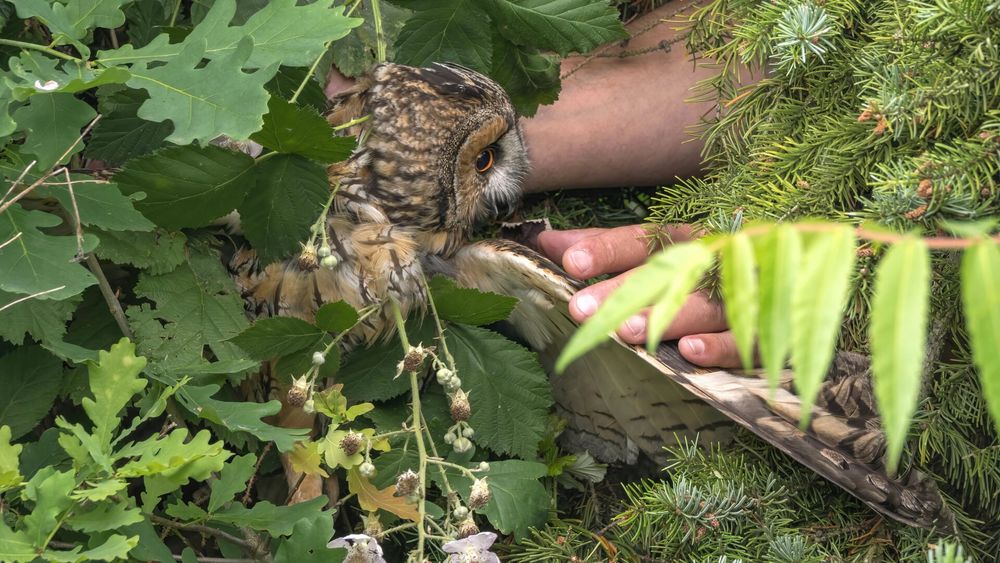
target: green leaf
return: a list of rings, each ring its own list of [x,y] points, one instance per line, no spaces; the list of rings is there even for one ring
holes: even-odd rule
[[[153,275],[169,273],[185,261],[185,249],[186,237],[181,231],[167,231],[161,228],[151,232],[117,232],[92,229],[101,241],[95,252],[99,257],[120,264],[130,264]]]
[[[132,159],[152,152],[162,146],[173,128],[169,122],[160,122],[148,121],[138,117],[139,108],[150,98],[144,90],[124,88],[107,95],[99,95],[99,107],[102,118],[93,129],[84,151],[88,158],[102,160],[112,164],[122,164]]]
[[[308,238],[311,226],[316,222],[330,196],[329,180],[323,167],[298,155],[279,155],[261,161],[256,170],[254,187],[239,206],[240,220],[244,233],[264,264],[270,263],[286,257],[301,248],[300,242]]]
[[[496,333],[482,328],[460,325],[450,325],[446,332],[449,348],[455,359],[459,375],[469,396],[472,412],[469,422],[475,430],[474,442],[502,454],[510,454],[527,459],[533,459],[539,442],[543,437],[549,408],[552,404],[551,391],[547,376],[542,369],[535,354]]]
[[[620,287],[609,296],[596,313],[578,329],[561,353],[555,368],[560,372],[573,361],[608,338],[609,334],[631,316],[663,296],[662,302],[672,303],[679,308],[678,301],[682,304],[690,289],[680,291],[684,286],[675,285],[674,275],[678,272],[699,264],[711,261],[711,254],[701,242],[694,242],[671,246],[661,253],[654,256],[643,266],[633,271]],[[658,315],[668,319],[667,310]],[[658,321],[665,328],[669,321]]]
[[[745,369],[751,369],[754,364],[753,358],[755,331],[757,324],[759,307],[756,268],[753,249],[749,237],[741,232],[733,235],[720,252],[721,291],[723,296],[728,324],[734,336],[742,363]]]
[[[57,68],[58,61],[41,53],[33,51],[23,51],[16,57],[11,57],[8,63],[12,74],[20,78],[19,82],[9,79],[7,83],[15,100],[23,101],[37,94],[51,94],[58,93],[71,94],[109,84],[124,84],[130,75],[126,68],[114,67],[104,69],[91,67],[82,62],[72,61],[63,62],[61,68]]]
[[[600,45],[629,37],[619,17],[618,11],[606,1],[582,0],[488,0],[485,7],[503,35],[515,43],[556,52],[563,56],[571,52],[587,52]]]
[[[287,539],[283,540],[275,552],[275,563],[298,563],[304,561],[323,561],[331,563],[337,563],[343,560],[342,554],[335,550],[326,547],[332,537],[334,529],[333,520],[333,509],[310,515],[297,521]]]
[[[914,237],[907,237],[891,246],[879,263],[875,283],[869,337],[871,345],[874,391],[887,440],[887,466],[891,472],[896,469],[919,398],[924,365],[930,281],[930,255],[924,240]]]
[[[310,429],[306,428],[289,429],[271,426],[260,419],[275,415],[281,408],[281,402],[274,400],[264,403],[240,402],[226,402],[211,398],[219,389],[219,385],[195,386],[190,385],[178,391],[178,396],[186,408],[203,418],[224,426],[231,431],[246,432],[263,441],[273,441],[280,452],[291,451],[295,442],[309,435]]]
[[[490,470],[484,474],[491,493],[491,499],[481,511],[497,529],[506,534],[513,534],[517,542],[528,536],[530,528],[536,528],[544,524],[547,518],[550,498],[541,481],[547,474],[547,467],[541,463],[516,460],[490,461]],[[449,471],[449,477],[454,488],[467,500],[472,481],[463,474]]]
[[[452,279],[439,275],[430,280],[429,288],[440,319],[470,325],[485,325],[506,319],[517,304],[517,298],[481,291],[471,288],[459,288]]]
[[[145,388],[147,381],[139,376],[146,365],[146,358],[135,356],[135,344],[124,338],[108,351],[100,351],[98,363],[91,363],[89,367],[90,389],[95,399],[85,397],[81,403],[88,416],[94,423],[93,433],[106,452],[111,443],[112,433],[118,428],[120,420],[118,413],[131,401],[133,397]]]
[[[125,559],[129,552],[137,545],[139,540],[137,536],[129,537],[115,534],[108,537],[101,545],[81,552],[81,547],[77,546],[73,550],[65,551],[46,550],[42,556],[44,560],[72,563],[79,561],[115,561]]]
[[[663,266],[670,269],[662,272],[667,285],[657,298],[649,313],[647,334],[647,349],[652,353],[658,345],[662,336],[705,272],[712,264],[713,254],[704,248],[704,252],[690,253],[684,260],[664,262]]]
[[[208,507],[209,512],[215,512],[233,499],[234,495],[243,492],[248,481],[254,472],[257,458],[254,454],[250,453],[232,459],[224,465],[218,479],[213,482],[210,487],[211,491]]]
[[[432,2],[403,3],[403,6],[416,10],[400,31],[395,44],[396,62],[419,67],[427,66],[435,62],[447,62],[456,63],[484,73],[490,71],[492,50],[489,18],[479,1],[472,0],[436,0]]]
[[[303,320],[291,317],[271,317],[257,320],[254,324],[230,340],[248,353],[254,359],[263,360],[277,358],[315,345],[324,336],[324,332],[315,326]]]
[[[982,240],[966,250],[962,258],[961,273],[962,297],[967,326],[972,347],[973,360],[978,370],[984,396],[996,428],[1000,429],[1000,364],[995,353],[1000,349],[1000,295],[996,290],[996,283],[1000,276],[1000,249],[994,241]]]
[[[246,154],[211,146],[202,147],[186,146],[166,149],[131,161],[114,177],[120,189],[126,195],[144,192],[147,198],[134,204],[144,215],[160,225],[172,229],[206,226],[213,220],[234,210],[241,202],[254,182],[248,174],[254,167],[254,160]]]
[[[0,560],[7,562],[20,563],[26,563],[36,561],[38,556],[33,546],[26,533],[22,531],[15,531],[9,528],[0,520]]]
[[[59,341],[66,332],[66,324],[72,317],[81,299],[79,295],[58,301],[37,299],[27,299],[0,311],[0,337],[16,345],[23,345],[26,333],[37,341],[47,343]],[[0,291],[0,308],[27,296],[22,294],[14,294]]]
[[[272,95],[272,100],[276,98],[287,100],[291,99],[305,80],[305,85],[299,94],[296,103],[300,106],[307,106],[316,111],[323,112],[330,104],[318,78],[320,70],[313,74],[309,73],[308,69],[282,66],[266,87]],[[344,43],[338,43],[336,48],[331,50],[339,50]],[[267,126],[267,115],[265,115],[265,129]]]
[[[491,77],[501,84],[510,96],[519,115],[530,117],[535,114],[539,105],[553,103],[558,97],[560,91],[559,62],[555,57],[540,54],[534,50],[513,44],[498,34],[494,34]]]
[[[55,215],[38,211],[28,211],[15,204],[0,215],[0,241],[6,242],[14,238],[18,238],[0,249],[0,269],[5,275],[0,278],[0,289],[11,293],[32,294],[62,288],[43,294],[40,299],[63,299],[77,294],[96,282],[92,274],[75,260],[79,249],[74,236],[50,236],[42,233],[39,229],[58,226],[63,222]],[[88,234],[83,241],[83,252],[88,252],[96,246],[97,240]]]
[[[123,195],[114,183],[96,180],[90,176],[79,174],[70,174],[73,185],[73,197],[65,186],[41,186],[34,191],[39,197],[54,197],[69,214],[74,212],[73,198],[74,197],[81,224],[116,231],[151,231],[156,226],[135,209],[132,199]]]
[[[73,501],[69,496],[75,485],[75,475],[73,471],[60,472],[50,466],[39,470],[25,486],[21,494],[22,500],[29,500],[34,502],[34,509],[22,519],[28,540],[37,548],[44,547],[51,533],[60,526],[60,515],[73,505]]]
[[[66,522],[67,526],[75,530],[86,533],[91,533],[112,530],[137,523],[143,520],[142,512],[137,508],[123,503],[100,503],[92,504],[90,509],[74,512]]]
[[[395,377],[397,364],[403,359],[403,350],[397,341],[389,341],[361,350],[356,350],[348,354],[338,374],[338,383],[344,383],[343,394],[356,401],[385,401],[409,391],[409,380],[405,377]],[[419,323],[412,320],[405,325],[411,344],[421,343],[431,345],[437,332],[431,322]]]
[[[129,87],[146,89],[150,97],[138,110],[138,118],[156,122],[171,120],[175,130],[165,139],[176,144],[185,145],[197,141],[206,143],[223,134],[235,139],[245,139],[261,128],[269,95],[263,86],[277,71],[276,65],[260,69],[250,74],[243,72],[242,67],[252,53],[253,45],[251,39],[244,39],[234,51],[223,58],[213,60],[203,67],[197,67],[205,55],[206,42],[190,42],[177,57],[162,65],[151,68],[138,65],[132,67],[132,76],[127,83]]]
[[[17,486],[21,484],[23,478],[19,469],[19,457],[23,446],[16,444],[11,444],[12,434],[12,429],[8,426],[4,425],[0,425],[0,493]],[[2,550],[0,550],[0,555],[2,555]]]
[[[0,380],[4,389],[0,396],[0,424],[9,430],[13,439],[19,438],[33,429],[50,410],[57,395],[63,375],[62,362],[51,354],[36,346],[16,347],[12,352],[0,358]]]
[[[853,230],[847,226],[837,226],[828,231],[810,234],[806,237],[802,255],[802,265],[792,294],[792,362],[794,369],[794,383],[802,404],[801,424],[804,429],[808,424],[814,402],[833,356],[841,325],[841,321],[850,285],[850,277],[856,256]]]
[[[235,503],[213,515],[212,520],[240,526],[245,526],[257,530],[265,530],[273,536],[289,536],[293,531],[295,524],[304,519],[314,517],[316,513],[321,511],[327,500],[324,495],[311,500],[288,506],[276,506],[267,501],[259,501],[251,508],[247,508],[241,504]]]
[[[338,137],[324,118],[309,108],[300,107],[273,95],[268,102],[268,113],[264,116],[263,129],[251,135],[251,139],[272,150],[282,153],[297,154],[325,164],[344,160],[349,157],[356,145],[354,137]]]
[[[359,77],[378,63],[376,49],[378,33],[374,15],[371,8],[371,3],[363,2],[356,9],[352,7],[356,16],[364,19],[363,23],[335,45],[330,54],[337,70],[349,77]],[[380,2],[381,30],[386,43],[386,61],[397,61],[397,55],[395,50],[396,38],[410,15],[409,11],[386,2]]]
[[[237,7],[236,0],[216,0],[207,14],[181,44],[170,44],[168,34],[161,34],[146,46],[138,49],[126,45],[118,49],[99,52],[99,61],[104,65],[140,64],[152,61],[172,61],[183,57],[183,50],[191,44],[204,43],[204,56],[212,61],[229,56],[240,49],[240,44],[246,37],[253,46],[252,52],[245,62],[246,68],[262,68],[280,64],[284,66],[309,66],[325,49],[327,43],[346,36],[351,29],[361,24],[362,19],[345,17],[343,5],[333,6],[333,0],[321,0],[300,6],[295,0],[271,0],[260,10],[249,18],[244,25],[229,26]]]
[[[89,105],[70,94],[55,93],[43,95],[34,96],[28,104],[16,110],[13,115],[19,129],[27,133],[25,141],[21,148],[23,154],[32,155],[36,161],[35,171],[45,171],[55,165],[67,162],[69,157],[83,149],[83,142],[77,142],[82,129],[97,115]],[[63,154],[67,155],[60,159]]]
[[[779,225],[762,237],[755,238],[755,255],[758,265],[760,289],[759,322],[759,347],[761,360],[767,374],[772,394],[776,390],[791,347],[792,335],[792,299],[796,276],[800,269],[801,255],[801,239],[796,228],[786,225]]]
[[[325,304],[319,308],[316,314],[316,326],[325,331],[332,333],[338,333],[343,332],[351,328],[359,319],[359,314],[353,307],[342,300]]]
[[[62,2],[47,0],[18,0],[16,5],[18,16],[23,19],[34,17],[38,19],[48,27],[56,44],[71,43],[79,49],[84,57],[89,57],[90,51],[78,41],[83,39],[91,29],[97,27],[113,29],[124,25],[125,17],[120,7],[128,0],[69,0]]]

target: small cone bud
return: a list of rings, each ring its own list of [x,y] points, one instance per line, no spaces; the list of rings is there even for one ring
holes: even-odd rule
[[[491,494],[486,479],[476,479],[472,485],[468,499],[468,503],[469,508],[474,510],[485,506],[491,498]]]
[[[463,521],[459,526],[457,534],[458,539],[462,539],[479,533],[480,530],[471,517]]]
[[[309,397],[309,385],[305,376],[298,378],[294,378],[292,387],[288,390],[286,398],[287,403],[293,407],[298,408],[303,406]]]
[[[403,370],[407,372],[413,372],[419,369],[426,355],[426,351],[419,345],[415,347],[411,346],[404,358],[403,363]]]
[[[303,248],[298,257],[297,262],[300,268],[307,271],[312,271],[318,268],[319,263],[317,255],[317,251],[315,246],[311,244],[303,245]]]
[[[459,388],[452,397],[450,408],[450,414],[453,420],[457,422],[467,421],[471,415],[471,406],[469,402],[467,394]]]
[[[400,474],[397,478],[394,496],[407,496],[415,492],[419,485],[419,475],[410,469]]]
[[[362,436],[355,432],[349,432],[341,439],[340,446],[346,455],[350,456],[356,454],[360,449],[362,442]]]

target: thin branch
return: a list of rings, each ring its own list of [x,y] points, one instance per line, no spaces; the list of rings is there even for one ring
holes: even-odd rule
[[[84,255],[83,246],[84,238],[80,216],[73,186],[73,182],[69,170],[63,167],[64,174],[66,179],[68,192],[72,203],[73,220],[77,246],[77,261]]]
[[[100,290],[110,310],[123,335],[134,341],[134,335],[129,325],[125,314],[119,301],[111,287],[97,259],[93,253],[89,253],[85,256],[88,267],[97,279]]]
[[[19,186],[23,179],[31,169],[37,164],[37,160],[32,160],[22,171],[16,180],[13,182],[8,190],[0,200],[2,202]]]
[[[66,54],[46,46],[32,43],[0,38],[0,45],[7,45],[24,49],[29,49],[43,52],[52,56],[79,63],[84,63],[82,59]]]
[[[0,249],[2,249],[6,246],[14,242],[20,238],[23,234],[23,232],[19,231],[12,237],[8,240],[1,244],[0,245]]]
[[[42,296],[51,293],[64,289],[67,286],[63,285],[58,287],[34,293],[20,298],[0,307],[0,312],[1,312],[15,305],[24,301]]]
[[[247,541],[222,530],[199,524],[176,522],[150,513],[149,517],[152,522],[171,528],[198,532],[216,537],[237,545],[241,547],[249,552],[254,553],[254,548]]]
[[[254,563],[257,561],[253,559],[240,559],[216,557],[197,557],[197,561],[201,563]],[[173,559],[177,561],[182,561],[184,560],[182,555],[172,554]]]
[[[269,452],[274,442],[267,442],[256,463],[253,473],[248,481],[241,501],[243,505],[247,505],[251,498],[250,496],[251,490],[255,482],[262,463],[264,459]]]

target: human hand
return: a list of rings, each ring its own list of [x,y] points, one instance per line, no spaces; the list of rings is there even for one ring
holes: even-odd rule
[[[593,315],[609,294],[620,286],[631,270],[645,262],[651,252],[660,248],[656,240],[664,243],[685,241],[692,238],[692,228],[685,226],[665,227],[651,239],[648,225],[632,225],[610,229],[599,228],[542,232],[537,241],[544,254],[561,265],[571,276],[582,280],[609,273],[620,273],[616,277],[596,283],[577,292],[570,301],[569,312],[577,322],[582,322]],[[690,295],[670,326],[662,336],[664,340],[679,339],[678,349],[684,358],[696,365],[732,368],[741,367],[738,351],[732,334],[728,329],[722,304],[711,300],[704,292],[697,292]],[[618,329],[617,334],[624,341],[633,344],[645,343],[648,310],[632,317]]]

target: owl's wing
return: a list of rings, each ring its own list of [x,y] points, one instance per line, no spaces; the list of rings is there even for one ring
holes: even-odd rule
[[[793,390],[789,373],[771,401],[767,382],[760,377],[698,368],[683,360],[673,344],[662,344],[654,355],[613,338],[575,362],[561,375],[552,376],[553,393],[561,413],[569,420],[569,448],[585,449],[604,461],[634,462],[640,450],[661,463],[664,458],[663,446],[675,443],[679,436],[698,437],[703,442],[726,441],[738,423],[883,514],[912,526],[954,528],[953,518],[932,481],[913,470],[906,477],[888,476],[882,462],[885,444],[873,398],[866,358],[855,354],[839,353],[813,409],[808,429],[800,431],[801,404]],[[579,285],[548,259],[520,244],[504,240],[486,240],[461,248],[445,268],[459,285],[518,297],[520,301],[508,320],[517,334],[536,350],[549,368],[577,326],[568,315],[567,302]]]

